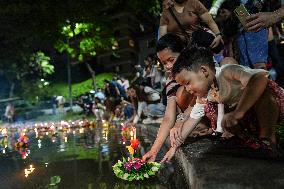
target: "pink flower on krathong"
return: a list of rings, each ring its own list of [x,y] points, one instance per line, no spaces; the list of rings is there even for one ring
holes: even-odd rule
[[[134,168],[137,170],[139,170],[140,169],[142,165],[141,164],[137,162],[137,163],[134,164]]]
[[[124,164],[124,168],[128,171],[130,171],[134,169],[137,171],[138,171],[140,170],[142,166],[146,164],[146,162],[141,159],[137,158],[134,158],[128,162]]]
[[[128,171],[131,171],[132,167],[132,164],[129,162],[128,162],[124,164],[124,168]]]

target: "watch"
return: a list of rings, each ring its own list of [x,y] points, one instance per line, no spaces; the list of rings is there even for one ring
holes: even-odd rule
[[[182,121],[186,119],[185,115],[183,113],[179,113],[181,114],[178,114],[176,121]]]
[[[223,34],[220,32],[214,35],[216,36],[216,37],[220,35],[222,37]]]

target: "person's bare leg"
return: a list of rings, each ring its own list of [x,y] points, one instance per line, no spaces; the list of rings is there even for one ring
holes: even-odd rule
[[[254,68],[257,69],[262,69],[266,70],[266,65],[263,61],[262,63],[258,63],[254,64]]]
[[[256,103],[254,107],[256,113],[260,128],[259,138],[269,138],[272,144],[276,144],[275,127],[278,121],[279,117],[279,108],[277,103],[269,88],[266,88],[266,89],[263,94],[260,98]]]

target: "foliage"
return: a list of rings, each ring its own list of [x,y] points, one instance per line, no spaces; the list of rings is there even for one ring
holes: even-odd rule
[[[50,57],[46,56],[43,52],[39,51],[37,52],[32,54],[27,60],[27,64],[24,64],[22,68],[18,72],[16,79],[20,81],[21,86],[22,90],[20,95],[26,98],[31,99],[37,96],[40,96],[47,93],[46,88],[49,84],[48,80],[46,80],[46,78],[54,73],[54,66],[49,63],[50,59]]]
[[[30,73],[34,75],[35,74],[39,75],[40,76],[45,77],[54,73],[54,66],[49,63],[50,59],[50,57],[46,56],[43,52],[39,51],[37,53],[33,53],[31,56],[29,61]]]
[[[36,96],[37,90],[36,86],[43,85],[30,79],[37,77],[39,73],[34,71],[35,75],[30,74],[31,69],[29,65],[29,58],[31,54],[38,51],[53,53],[55,43],[59,52],[68,52],[71,56],[73,61],[78,62],[83,62],[93,57],[98,53],[98,49],[108,48],[116,41],[112,38],[113,32],[113,28],[117,23],[111,23],[109,17],[116,13],[125,12],[132,14],[138,18],[138,22],[151,28],[156,25],[156,18],[160,11],[160,5],[159,0],[131,0],[127,1],[121,0],[72,1],[58,1],[32,0],[27,1],[0,1],[0,15],[1,23],[0,27],[1,31],[0,38],[0,71],[3,71],[10,83],[20,83],[24,82],[26,86],[19,86],[24,89],[29,88],[28,81],[34,88],[28,90]],[[29,73],[26,77],[21,77],[21,74]],[[58,28],[63,28],[59,33]],[[51,56],[51,61],[56,57]],[[41,90],[46,88],[42,86]],[[70,23],[66,23],[68,19]],[[59,60],[56,64],[60,64]],[[25,90],[24,93],[29,94]]]
[[[89,115],[81,114],[74,112],[67,112],[66,114],[48,115],[43,115],[39,116],[34,119],[35,123],[37,121],[54,121],[69,120],[73,120],[86,118],[86,119],[90,120],[94,119],[94,116],[93,115]]]
[[[83,82],[79,83],[77,83],[72,85],[72,93],[73,97],[79,96],[79,95],[90,91],[93,90],[92,83],[92,79],[89,79]],[[61,95],[67,97],[68,97],[69,93],[69,89],[67,84],[62,84],[54,84],[49,86],[48,90],[50,94],[50,96],[53,95]],[[96,76],[97,85],[99,88],[103,88],[104,86],[103,81],[106,79],[111,80],[113,74],[111,73],[103,73]]]
[[[73,24],[67,23],[62,26],[61,32],[63,39],[60,39],[55,46],[59,53],[64,53],[64,52],[68,53],[71,58],[77,62],[83,62],[89,59],[87,58],[96,56],[98,49],[105,49],[109,48],[113,45],[115,41],[113,37],[106,35],[103,31],[106,30],[101,28],[103,27],[90,23],[77,23]]]

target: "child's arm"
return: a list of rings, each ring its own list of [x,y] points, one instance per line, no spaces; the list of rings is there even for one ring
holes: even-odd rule
[[[170,131],[170,136],[171,146],[173,146],[172,142],[175,141],[176,138],[181,138],[182,128],[184,124],[189,117],[192,109],[194,107],[189,106],[185,111],[185,112],[178,115],[174,126]]]
[[[231,73],[232,80],[237,80],[241,82],[245,88],[235,110],[234,111],[224,115],[222,122],[222,127],[231,127],[237,124],[238,120],[242,119],[245,114],[257,101],[261,96],[266,88],[268,80],[266,71],[261,71],[257,73],[251,74],[243,69],[243,70],[239,69],[238,71],[234,72]],[[227,76],[230,73],[226,73]]]
[[[173,144],[172,146],[175,147],[179,147],[184,141],[187,137],[195,128],[199,123],[201,121],[202,117],[200,118],[195,119],[190,117],[184,124],[182,128],[181,137],[177,138]]]
[[[171,160],[175,153],[178,147],[183,143],[185,138],[191,133],[199,122],[200,122],[201,118],[197,119],[190,118],[184,123],[186,126],[182,128],[182,139],[178,139],[174,145],[174,146],[171,147],[161,161],[161,163],[165,162],[169,162]]]
[[[191,123],[192,121],[187,122],[190,116],[192,119],[190,120],[197,120],[205,115],[204,109],[205,105],[205,101],[203,98],[199,98],[199,96],[196,100],[196,104],[192,107],[188,113],[189,115],[186,117],[183,118],[185,119],[181,122],[177,122],[174,128],[171,129],[170,134],[170,138],[171,146],[175,146],[175,145],[176,142],[181,143],[179,142],[183,141],[182,130],[184,126],[185,123],[191,125]]]

